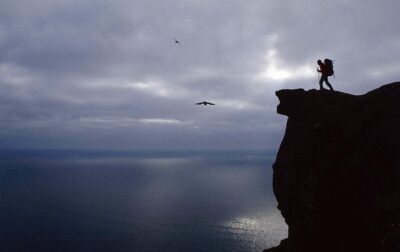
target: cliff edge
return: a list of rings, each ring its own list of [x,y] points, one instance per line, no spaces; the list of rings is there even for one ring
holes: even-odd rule
[[[277,109],[278,113],[288,116],[286,131],[274,164],[273,189],[278,202],[278,206],[289,228],[288,238],[277,247],[265,250],[271,252],[281,251],[294,252],[317,251],[321,252],[358,251],[389,251],[400,251],[400,82],[383,86],[364,95],[358,96],[338,92],[296,89],[292,90],[282,90],[275,92],[280,101]]]

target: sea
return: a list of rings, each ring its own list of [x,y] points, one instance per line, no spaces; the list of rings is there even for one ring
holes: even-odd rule
[[[276,153],[263,151],[118,151],[96,150],[3,150],[0,153],[0,251],[132,251],[145,252],[204,251],[211,252],[258,251],[278,245],[281,240],[287,237],[287,227],[277,207],[277,203],[272,191],[272,164]]]

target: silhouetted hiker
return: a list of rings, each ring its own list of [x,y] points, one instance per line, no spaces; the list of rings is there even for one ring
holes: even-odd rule
[[[322,84],[323,84],[324,81],[331,91],[333,91],[333,87],[331,85],[328,80],[328,76],[332,76],[334,72],[333,71],[332,61],[328,59],[326,59],[325,58],[324,63],[320,60],[317,61],[317,62],[319,66],[321,68],[316,70],[321,73],[321,77],[319,81],[320,89],[320,90],[324,89]]]
[[[195,104],[197,105],[206,105],[204,106],[211,105],[216,105],[214,103],[206,102],[208,101],[205,101],[201,102]]]

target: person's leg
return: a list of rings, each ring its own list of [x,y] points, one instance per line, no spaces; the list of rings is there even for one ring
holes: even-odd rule
[[[323,76],[322,75],[319,82],[320,90],[324,89],[322,83],[323,85],[324,78],[323,80]]]
[[[329,83],[328,78],[326,75],[325,80],[325,81],[327,85],[331,91],[335,91],[334,90],[331,84]]]

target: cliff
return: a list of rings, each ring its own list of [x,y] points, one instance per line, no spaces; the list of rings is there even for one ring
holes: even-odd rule
[[[294,90],[282,90],[275,92],[280,101],[277,112],[288,117],[286,131],[274,164],[273,189],[278,202],[278,206],[289,227],[289,236],[278,247],[266,250],[270,252],[281,251],[295,252],[312,251],[326,252],[347,251],[400,251],[400,82],[383,86],[364,95],[358,96],[337,92],[298,89]]]

